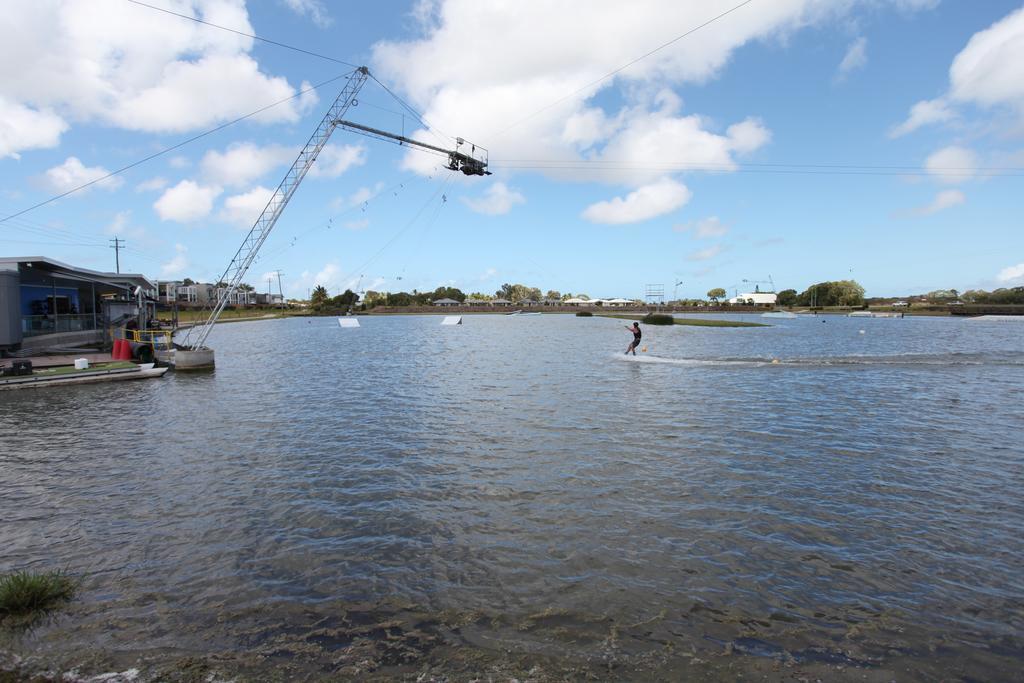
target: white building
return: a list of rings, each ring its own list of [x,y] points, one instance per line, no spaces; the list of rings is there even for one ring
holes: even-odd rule
[[[775,305],[777,301],[777,294],[773,292],[764,292],[757,291],[753,292],[742,293],[728,300],[727,303],[731,305]]]

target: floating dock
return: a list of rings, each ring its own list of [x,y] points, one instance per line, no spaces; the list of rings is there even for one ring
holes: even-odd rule
[[[160,377],[169,369],[165,367],[157,368],[153,363],[137,364],[129,362],[114,362],[97,365],[82,369],[71,367],[57,367],[38,370],[33,369],[32,374],[0,377],[0,390],[6,390],[116,381],[124,381]]]

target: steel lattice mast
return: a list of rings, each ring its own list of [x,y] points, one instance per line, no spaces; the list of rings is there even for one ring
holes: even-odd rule
[[[183,343],[194,351],[201,349],[224,307],[241,282],[258,253],[298,186],[317,158],[341,118],[354,102],[357,95],[369,76],[367,67],[359,67],[350,75],[347,83],[277,188],[258,219],[252,227],[219,281],[228,283],[226,291],[216,296],[216,304],[205,323],[197,328],[190,328]],[[193,341],[193,331],[197,332]]]

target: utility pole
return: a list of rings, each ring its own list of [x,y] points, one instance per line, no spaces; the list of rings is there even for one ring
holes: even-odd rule
[[[115,243],[109,248],[115,249],[116,271],[119,275],[120,272],[119,265],[119,252],[121,248],[124,248],[124,240],[121,240],[116,237],[108,241]]]
[[[279,288],[279,294],[281,298],[281,302],[282,308],[284,304],[284,300],[282,287],[281,282],[281,277],[284,273],[278,268],[275,272],[277,276]]]

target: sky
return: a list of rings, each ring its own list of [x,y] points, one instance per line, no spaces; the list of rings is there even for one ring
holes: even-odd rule
[[[1020,2],[932,0],[591,0],[575,2],[436,0],[350,4],[311,0],[145,0],[205,24],[125,0],[40,0],[12,3],[0,15],[0,256],[47,256],[83,268],[115,270],[114,237],[124,240],[119,268],[158,279],[217,280],[355,66],[366,65],[372,74],[347,115],[351,120],[449,149],[459,137],[488,150],[491,176],[469,177],[447,171],[440,156],[338,129],[284,211],[245,279],[260,291],[282,287],[287,297],[305,298],[311,288],[426,292],[442,285],[491,294],[505,282],[596,297],[643,298],[651,286],[661,286],[667,298],[704,297],[709,288],[799,290],[823,280],[856,279],[873,296],[1024,285],[1024,6]],[[129,165],[127,170],[12,218],[3,219]]]

